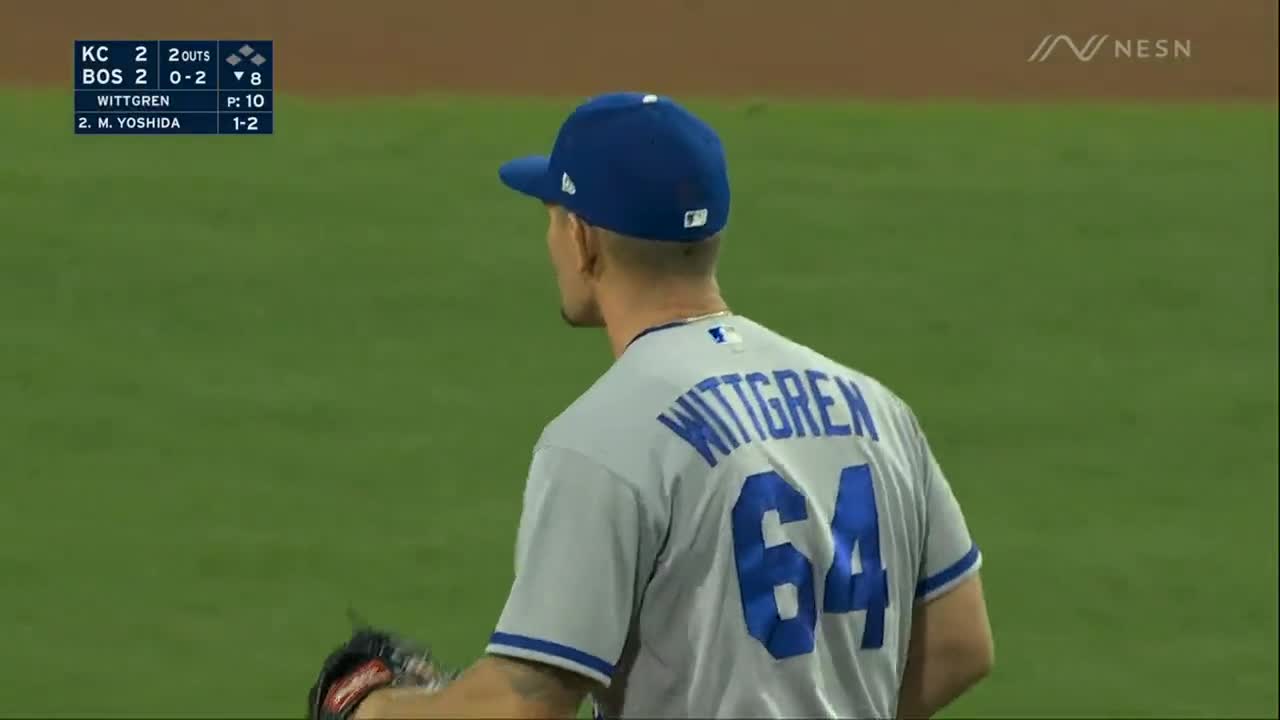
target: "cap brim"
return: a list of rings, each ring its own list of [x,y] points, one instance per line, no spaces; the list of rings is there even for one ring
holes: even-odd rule
[[[512,189],[545,202],[553,201],[555,188],[549,177],[549,158],[545,156],[529,156],[508,161],[499,167],[499,176],[503,183]]]

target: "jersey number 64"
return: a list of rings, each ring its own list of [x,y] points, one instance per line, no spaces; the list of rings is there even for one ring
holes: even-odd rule
[[[763,644],[773,657],[781,659],[812,652],[815,646],[816,606],[814,569],[811,561],[790,542],[766,547],[762,520],[767,512],[776,510],[781,525],[808,519],[805,496],[774,470],[747,476],[731,514],[735,561],[745,621],[750,635]],[[866,611],[861,648],[874,649],[883,647],[885,611],[888,606],[888,579],[880,554],[878,515],[870,465],[846,466],[841,472],[834,514],[830,524],[835,553],[824,584],[823,611],[829,613]],[[782,619],[774,593],[777,586],[791,584],[796,588],[797,612],[793,617]],[[861,572],[853,574],[851,564],[856,544]]]

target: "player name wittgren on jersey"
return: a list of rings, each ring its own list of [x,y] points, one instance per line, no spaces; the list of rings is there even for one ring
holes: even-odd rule
[[[795,437],[856,436],[880,440],[875,421],[860,389],[852,378],[831,376],[817,369],[779,369],[707,377],[674,399],[667,411],[658,415],[657,420],[696,450],[711,468],[741,445]],[[831,412],[844,404],[843,412]]]

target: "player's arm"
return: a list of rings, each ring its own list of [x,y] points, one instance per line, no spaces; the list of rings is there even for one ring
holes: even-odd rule
[[[913,720],[931,717],[972,687],[989,673],[994,663],[994,646],[979,575],[975,574],[966,578],[948,592],[915,608],[907,662],[900,694],[898,715],[905,720]]]
[[[925,502],[925,525],[923,553],[906,668],[900,690],[898,714],[900,718],[928,718],[949,704],[987,675],[994,664],[993,639],[979,575],[983,557],[971,537],[958,502],[923,434],[916,426]]]
[[[431,694],[412,688],[389,688],[374,692],[358,707],[355,720],[414,720],[432,718],[573,718],[594,682],[578,674],[538,662],[487,655],[478,661],[444,690]]]
[[[486,649],[486,655],[446,689],[434,696],[394,689],[375,692],[361,705],[358,718],[493,717],[571,717],[589,691],[609,685],[628,634],[639,592],[653,567],[662,532],[632,486],[589,458],[573,451],[544,446],[535,453],[528,478],[517,541],[515,578],[502,614]]]

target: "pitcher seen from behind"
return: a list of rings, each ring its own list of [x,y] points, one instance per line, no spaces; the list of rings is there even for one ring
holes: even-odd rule
[[[588,696],[601,717],[928,717],[988,674],[993,662],[992,638],[979,577],[980,557],[955,496],[909,406],[877,381],[730,310],[719,291],[715,270],[730,209],[730,187],[722,143],[710,126],[669,98],[636,93],[614,93],[593,98],[571,112],[548,155],[513,160],[498,171],[503,183],[546,204],[547,243],[568,325],[605,329],[616,360],[600,379],[546,427],[533,452],[519,524],[515,581],[483,657],[457,677],[436,667],[428,653],[385,633],[365,629],[329,657],[310,695],[311,716],[317,720],[450,717],[572,717]]]

